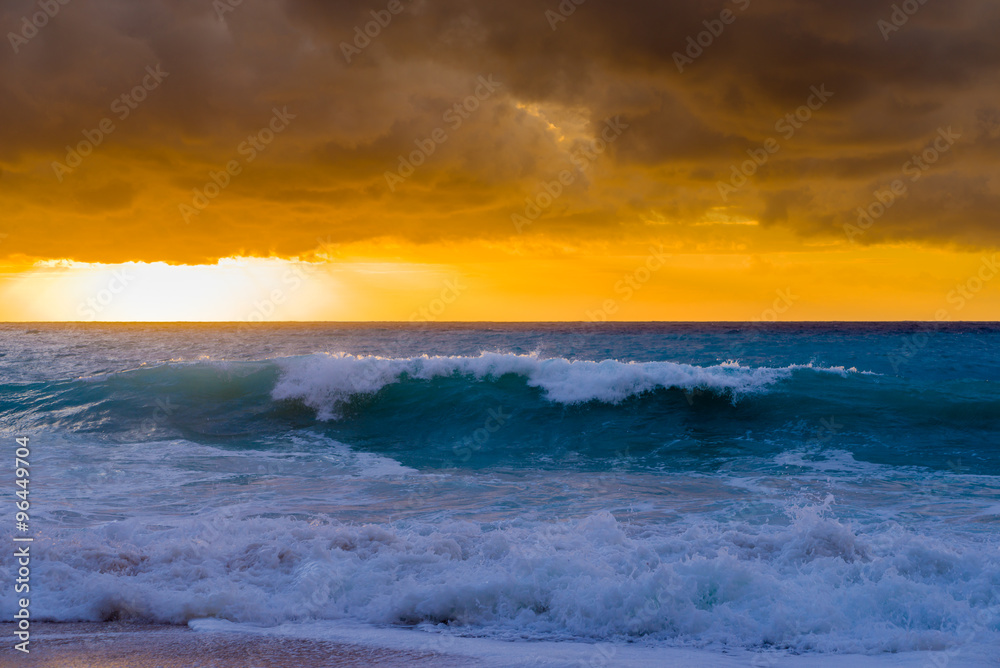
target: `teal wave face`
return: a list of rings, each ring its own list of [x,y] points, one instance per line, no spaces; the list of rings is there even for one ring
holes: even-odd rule
[[[733,363],[704,366],[663,362],[573,361],[527,355],[486,353],[474,356],[386,358],[345,355],[311,355],[256,362],[175,363],[67,381],[6,386],[0,410],[24,427],[96,434],[112,441],[149,441],[171,437],[237,448],[268,448],[283,434],[305,428],[415,467],[552,467],[600,468],[626,456],[633,466],[654,470],[709,471],[747,457],[770,457],[785,450],[807,447],[850,452],[858,459],[884,464],[948,469],[959,459],[988,473],[997,472],[991,436],[1000,430],[1000,393],[991,381],[950,381],[927,385],[853,369],[804,365],[749,367]]]

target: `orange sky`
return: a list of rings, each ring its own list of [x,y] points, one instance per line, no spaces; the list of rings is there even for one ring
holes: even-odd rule
[[[0,10],[7,43],[0,54],[0,320],[934,320],[995,320],[1000,314],[998,247],[1000,116],[1000,7],[984,0],[928,3],[893,29],[891,9],[865,2],[752,2],[510,3],[422,0],[386,3],[250,0],[237,5],[179,0],[70,2],[41,22],[37,3],[13,0]]]

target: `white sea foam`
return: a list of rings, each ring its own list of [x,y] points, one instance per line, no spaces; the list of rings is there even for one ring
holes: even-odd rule
[[[591,401],[618,403],[630,397],[662,388],[711,391],[739,395],[764,391],[774,384],[791,376],[794,371],[807,369],[847,376],[852,370],[796,365],[781,368],[748,367],[732,362],[706,367],[669,362],[572,361],[561,358],[543,359],[535,355],[483,353],[476,357],[456,356],[425,356],[406,358],[368,357],[340,353],[283,359],[278,361],[284,373],[271,394],[276,399],[296,399],[315,409],[321,419],[336,418],[340,407],[354,395],[373,393],[405,377],[426,380],[457,375],[483,380],[513,374],[526,378],[528,386],[541,388],[548,400],[562,404],[575,404]]]
[[[1000,556],[996,547],[916,534],[890,522],[862,528],[837,518],[830,497],[823,504],[787,507],[787,523],[764,526],[704,519],[673,528],[622,524],[606,511],[559,524],[516,520],[492,525],[452,520],[430,523],[356,525],[269,517],[231,509],[189,518],[162,519],[155,527],[140,519],[123,520],[84,532],[48,532],[34,542],[32,612],[36,618],[65,620],[128,617],[175,623],[207,617],[266,624],[313,619],[344,620],[377,624],[447,624],[469,634],[499,638],[642,640],[656,643],[740,647],[778,646],[799,650],[870,653],[941,649],[972,640],[980,644],[1000,641]],[[14,599],[4,598],[0,612],[10,619]]]

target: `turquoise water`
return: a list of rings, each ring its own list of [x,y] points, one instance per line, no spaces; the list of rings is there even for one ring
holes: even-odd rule
[[[0,424],[6,437],[31,435],[39,565],[33,615],[58,621],[129,618],[180,623],[204,617],[265,624],[310,620],[343,620],[499,638],[580,639],[676,646],[776,647],[815,652],[866,652],[989,646],[1000,641],[1000,346],[1000,327],[994,325],[842,324],[383,325],[4,326],[0,332]]]

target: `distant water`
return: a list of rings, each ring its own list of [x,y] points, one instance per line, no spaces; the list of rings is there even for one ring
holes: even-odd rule
[[[128,619],[178,623],[204,617],[259,624],[336,620],[472,636],[869,654],[1000,645],[1000,331],[997,325],[843,324],[387,325],[56,325],[0,325],[0,426],[5,440],[28,434],[33,445],[32,518],[36,532],[32,615],[54,621]],[[0,613],[9,620],[16,604],[7,578]],[[10,545],[11,522],[2,523],[0,539]]]

